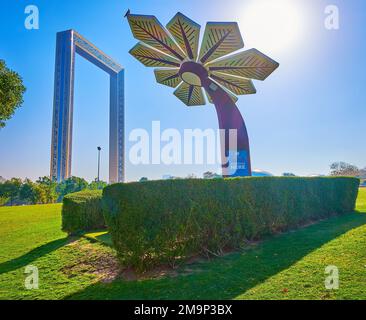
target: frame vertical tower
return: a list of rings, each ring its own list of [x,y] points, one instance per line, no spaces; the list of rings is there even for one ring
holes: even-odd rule
[[[57,33],[56,53],[54,95],[54,106],[52,131],[51,164],[50,174],[52,179],[59,182],[71,177],[72,147],[73,121],[74,87],[75,61],[75,52],[110,75],[110,119],[109,127],[110,131],[109,136],[109,183],[123,182],[125,178],[125,173],[124,112],[124,69],[117,63],[74,30],[69,30]]]

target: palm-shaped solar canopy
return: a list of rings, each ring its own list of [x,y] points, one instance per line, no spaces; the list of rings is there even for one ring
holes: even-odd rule
[[[130,52],[133,56],[146,66],[158,68],[154,70],[157,82],[176,89],[174,93],[180,100],[188,106],[196,106],[206,104],[203,89],[202,77],[207,77],[218,86],[224,89],[235,103],[237,99],[236,95],[254,94],[256,90],[251,79],[264,80],[280,65],[256,49],[252,49],[234,54],[237,50],[242,49],[244,45],[237,23],[233,22],[207,22],[201,46],[199,49],[200,26],[196,23],[181,13],[177,13],[164,29],[155,16],[145,15],[136,15],[127,13],[127,17],[134,37],[140,41]],[[205,89],[209,102],[213,102],[210,93]]]
[[[214,104],[217,112],[220,128],[224,130],[225,134],[221,139],[222,145],[222,160],[223,176],[251,176],[249,141],[245,123],[235,103],[238,95],[255,94],[256,90],[251,79],[264,80],[280,65],[257,50],[253,49],[232,54],[245,46],[236,22],[211,22],[207,23],[202,42],[199,49],[200,25],[178,12],[164,29],[155,16],[129,14],[129,10],[126,15],[134,37],[140,41],[130,52],[135,58],[148,67],[155,67],[155,75],[158,83],[175,88],[174,95],[188,106],[198,106],[206,103],[203,91],[205,91],[209,102]],[[236,134],[235,139],[230,135],[234,129]],[[235,140],[235,147],[229,143]]]

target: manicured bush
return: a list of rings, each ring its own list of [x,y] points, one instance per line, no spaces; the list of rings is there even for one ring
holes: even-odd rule
[[[280,232],[335,215],[353,212],[358,191],[359,180],[352,178],[306,178],[265,177],[261,178],[251,178],[207,180],[182,180],[152,181],[140,183],[117,184],[104,188],[103,201],[107,223],[111,233],[113,242],[122,263],[142,271],[160,264],[176,264],[188,257],[199,254],[214,255],[220,254],[226,250],[242,247],[249,241],[261,239],[263,236]]]
[[[75,234],[90,230],[101,228],[105,226],[105,222],[102,209],[102,190],[88,190],[66,195],[63,200],[62,215],[62,230],[71,234]]]

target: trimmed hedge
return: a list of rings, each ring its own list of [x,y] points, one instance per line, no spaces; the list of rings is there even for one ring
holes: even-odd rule
[[[79,192],[70,194],[65,196],[63,200],[62,213],[62,230],[71,234],[77,234],[82,232],[105,227],[105,222],[102,209],[102,190],[86,190]]]
[[[182,180],[152,181],[141,183],[117,184],[104,188],[103,199],[107,223],[111,233],[113,242],[122,263],[142,271],[160,264],[174,265],[188,257],[200,254],[212,255],[221,254],[224,250],[242,247],[248,241],[261,239],[263,236],[276,233],[300,226],[310,222],[353,211],[358,191],[359,180],[354,178],[309,178],[264,177],[260,178],[248,178],[213,180]]]

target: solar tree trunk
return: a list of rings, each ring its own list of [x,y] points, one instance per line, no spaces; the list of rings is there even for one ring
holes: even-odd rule
[[[183,81],[191,85],[191,89],[195,85],[203,87],[209,95],[216,108],[219,122],[221,141],[222,175],[225,177],[236,177],[251,176],[251,169],[249,143],[248,135],[244,121],[235,103],[229,93],[209,78],[208,71],[202,65],[191,61],[183,63],[180,67],[179,74]]]
[[[211,98],[215,106],[218,118],[219,126],[221,133],[221,147],[222,169],[222,173],[224,177],[252,176],[250,155],[249,140],[247,130],[243,119],[239,110],[229,94],[219,86],[215,84],[211,79],[207,78],[202,82],[203,86]]]

